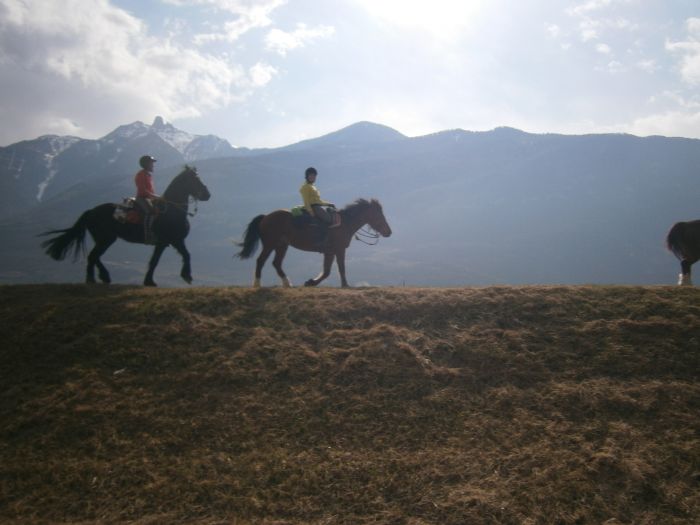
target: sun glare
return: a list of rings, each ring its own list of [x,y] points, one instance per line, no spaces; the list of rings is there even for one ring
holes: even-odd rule
[[[405,0],[356,0],[370,15],[390,24],[407,29],[425,31],[437,36],[442,35],[448,37],[459,33],[470,26],[479,10],[485,3],[480,0],[434,0],[430,2]]]

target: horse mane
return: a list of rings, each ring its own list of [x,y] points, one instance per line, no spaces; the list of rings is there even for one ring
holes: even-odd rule
[[[194,172],[195,176],[197,174],[197,170],[196,167],[185,164],[182,169],[181,172],[172,179],[168,187],[169,187],[176,183],[184,178],[184,176],[190,172]]]
[[[381,211],[381,205],[377,199],[368,200],[364,198],[358,198],[352,203],[347,205],[339,211],[346,219],[350,219],[356,216],[371,207],[378,206]]]
[[[179,177],[183,175],[188,172],[193,172],[197,175],[197,168],[194,166],[190,166],[189,164],[185,164],[182,170],[175,178]]]

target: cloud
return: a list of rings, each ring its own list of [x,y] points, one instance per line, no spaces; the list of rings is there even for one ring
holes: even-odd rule
[[[180,46],[168,37],[157,38],[149,34],[147,26],[139,19],[104,0],[63,0],[59,2],[47,2],[43,0],[0,0],[0,90],[3,94],[0,110],[2,121],[20,123],[13,129],[0,129],[0,143],[25,137],[36,129],[94,137],[110,130],[117,124],[138,119],[149,120],[158,114],[170,119],[191,117],[244,100],[256,89],[268,83],[277,71],[272,67],[259,63],[247,70],[223,54],[215,55],[197,48]],[[279,0],[260,3],[200,0],[187,2],[238,13],[246,13],[237,29],[238,33],[263,22],[265,13],[283,3]],[[185,0],[169,0],[183,5]]]
[[[253,29],[267,27],[273,24],[269,14],[279,7],[286,4],[286,0],[163,0],[169,3],[182,6],[186,5],[207,6],[217,11],[223,11],[234,18],[226,21],[213,32],[197,34],[194,38],[195,42],[199,45],[214,41],[223,41],[234,42],[246,33]]]
[[[680,72],[683,80],[692,86],[700,85],[700,18],[691,18],[686,21],[686,26],[688,34],[685,41],[677,42],[666,42],[666,49],[672,52],[682,55],[680,67]]]
[[[656,59],[647,59],[638,61],[636,65],[639,69],[648,73],[653,73],[659,69]]]
[[[305,24],[297,24],[297,28],[292,32],[287,32],[277,29],[273,29],[266,35],[266,48],[275,52],[284,57],[290,50],[302,47],[309,42],[317,39],[330,37],[334,32],[334,28],[329,26],[322,26],[315,28],[307,28]]]
[[[567,10],[570,14],[581,15],[585,14],[591,11],[597,10],[610,4],[610,0],[590,0],[588,1],[568,9]]]
[[[288,0],[160,0],[164,3],[182,7],[191,6],[207,7],[218,12],[225,12],[251,22],[250,28],[266,25],[270,23],[269,15],[272,11],[281,6],[286,4]]]
[[[600,17],[600,11],[609,10],[617,4],[629,3],[630,0],[591,0],[582,4],[566,9],[568,15],[580,20],[579,25],[579,35],[583,42],[599,39],[601,31],[610,29],[615,30],[625,30],[630,31],[637,30],[638,26],[629,20],[622,17],[612,18]]]
[[[597,39],[599,36],[599,30],[601,23],[598,21],[587,19],[580,22],[579,27],[581,39],[584,42]]]
[[[47,75],[60,77],[88,89],[100,89],[105,95],[129,94],[137,98],[140,94],[169,113],[197,113],[197,106],[212,107],[229,103],[232,84],[243,77],[240,72],[220,58],[177,46],[166,40],[160,40],[149,36],[143,23],[126,12],[112,6],[104,0],[69,0],[47,3],[40,0],[0,0],[0,8],[9,10],[11,16],[0,23],[0,60],[3,65],[16,65]]]
[[[630,127],[630,132],[637,135],[644,136],[652,135],[675,136],[679,136],[693,138],[700,138],[700,111],[670,111],[638,119],[634,121]]]
[[[263,86],[269,83],[274,76],[277,72],[277,69],[270,65],[259,62],[249,70],[250,77],[254,86],[259,87]]]
[[[561,33],[561,29],[558,25],[554,24],[551,24],[546,27],[547,32],[551,38],[557,38],[559,37]]]

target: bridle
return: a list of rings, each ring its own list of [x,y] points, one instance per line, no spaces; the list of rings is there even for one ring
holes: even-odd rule
[[[171,205],[176,209],[190,217],[194,217],[198,211],[198,203],[199,199],[195,196],[193,194],[189,193],[187,198],[187,202],[183,204],[178,202],[171,201],[161,197],[161,201],[167,205]],[[192,212],[189,211],[189,203],[192,202],[194,207],[194,211]]]
[[[380,238],[380,234],[374,231],[367,230],[363,227],[354,234],[355,239],[365,244],[373,246],[378,243]],[[373,242],[364,240],[362,237],[375,240]]]
[[[165,199],[161,197],[160,201],[166,205],[166,211],[168,206],[171,206],[176,209],[190,217],[194,217],[197,213],[198,209],[198,199],[191,195],[188,195],[188,203],[183,204],[181,203]],[[194,211],[192,212],[189,211],[189,205],[190,199],[193,203],[194,207]]]

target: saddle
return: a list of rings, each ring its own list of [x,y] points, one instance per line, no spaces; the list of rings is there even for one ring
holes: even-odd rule
[[[335,228],[341,225],[341,215],[335,210],[331,211],[333,222],[328,224],[310,214],[302,204],[291,208],[292,220],[293,225],[298,228],[303,228],[308,226],[324,228]]]
[[[156,218],[160,213],[160,208],[154,205],[154,213],[150,214],[146,214],[138,205],[134,197],[123,198],[123,203],[115,203],[115,210],[113,214],[114,219],[119,222],[124,224],[143,225],[144,231],[144,244],[156,244],[157,239],[153,231],[153,224]]]
[[[115,210],[113,214],[114,219],[119,222],[125,224],[142,224],[144,220],[144,214],[136,204],[135,198],[131,197],[127,198],[124,198],[122,203],[115,203]]]

